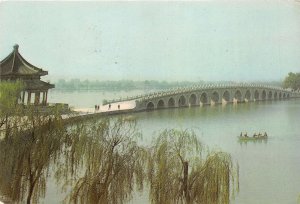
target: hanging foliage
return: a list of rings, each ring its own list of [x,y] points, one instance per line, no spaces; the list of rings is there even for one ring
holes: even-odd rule
[[[135,139],[140,136],[136,129],[136,122],[119,119],[114,120],[104,119],[97,123],[89,124],[85,124],[85,127],[78,127],[74,128],[75,131],[72,137],[74,142],[68,154],[67,163],[76,169],[81,168],[84,172],[79,172],[73,171],[73,176],[78,177],[73,189],[68,199],[68,202],[77,203],[123,203],[131,199],[131,196],[135,186],[140,190],[143,188],[144,173],[143,168],[143,163],[146,154],[145,150],[136,143]],[[78,129],[81,132],[78,134]]]
[[[230,199],[230,188],[238,179],[238,168],[234,168],[229,154],[222,152],[215,152],[211,153],[206,151],[194,132],[189,130],[164,130],[154,142],[154,144],[150,151],[148,163],[148,180],[150,184],[150,199],[152,203],[202,203],[206,204],[213,203],[219,204],[229,203]],[[238,187],[234,190],[239,190]]]

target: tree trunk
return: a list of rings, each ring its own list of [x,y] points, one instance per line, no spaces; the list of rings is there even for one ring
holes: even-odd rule
[[[33,193],[34,185],[34,180],[33,175],[31,171],[31,164],[30,151],[27,159],[29,170],[28,168],[29,172],[28,171],[29,175],[29,186],[27,198],[27,202],[25,203],[30,204],[31,202],[31,198]]]
[[[190,198],[188,190],[188,162],[184,162],[183,165],[184,170],[183,173],[184,173],[183,177],[184,175],[183,180],[183,186],[184,194],[186,201],[187,204],[191,203],[190,202]]]
[[[33,191],[34,186],[30,185],[30,187],[27,198],[27,204],[30,204],[31,203],[31,199]]]

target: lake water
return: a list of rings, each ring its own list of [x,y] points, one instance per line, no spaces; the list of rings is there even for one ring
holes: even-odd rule
[[[142,94],[153,91],[153,90],[144,91],[140,90],[122,91],[101,91],[97,90],[93,91],[70,91],[54,90],[50,90],[49,94],[48,95],[48,102],[51,103],[65,103],[69,104],[70,107],[79,108],[93,108],[97,103],[97,105],[101,105],[103,100],[109,100],[116,99],[121,98],[119,97],[125,98],[129,96],[134,96]]]
[[[234,162],[238,162],[240,167],[240,191],[236,196],[232,203],[246,204],[260,203],[265,204],[282,203],[289,204],[296,203],[300,193],[300,123],[300,99],[296,100],[264,102],[248,103],[233,105],[234,104],[175,109],[171,109],[149,112],[144,112],[133,114],[136,118],[139,126],[143,133],[143,142],[149,143],[158,132],[166,128],[193,128],[202,142],[207,145],[212,149],[222,150],[231,154]],[[141,91],[119,92],[64,92],[52,91],[49,95],[49,102],[63,102],[75,107],[93,107],[96,103],[100,104],[103,99],[110,99],[117,98],[121,96],[129,96],[144,93]],[[256,142],[240,143],[237,138],[241,131],[247,131],[249,136],[256,132],[267,132],[269,136],[268,141]],[[45,203],[50,203],[57,202],[59,197],[54,183],[49,182]],[[134,197],[133,203],[148,202],[147,197],[143,196]]]

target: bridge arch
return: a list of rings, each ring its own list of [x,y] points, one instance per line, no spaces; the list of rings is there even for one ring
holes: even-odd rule
[[[174,98],[170,98],[168,101],[168,107],[175,107],[175,102]]]
[[[278,97],[278,95],[276,91],[274,93],[274,99],[277,99]]]
[[[230,102],[230,94],[228,90],[224,91],[224,92],[222,96],[223,101],[228,102]]]
[[[261,95],[261,99],[264,100],[266,100],[266,92],[267,91],[263,90]]]
[[[203,104],[207,104],[208,102],[208,97],[206,92],[203,92],[200,96],[200,102]]]
[[[197,96],[195,94],[191,94],[189,98],[189,103],[192,107],[193,106],[197,105]]]
[[[213,103],[218,103],[219,101],[219,93],[216,91],[214,91],[211,96],[211,99]]]
[[[152,102],[148,102],[146,107],[148,107],[145,109],[150,110],[154,110],[154,103]]]
[[[272,91],[269,91],[268,94],[268,99],[271,100],[273,95]]]
[[[228,102],[230,103],[235,102],[259,101],[270,100],[284,100],[295,97],[300,96],[300,94],[287,90],[283,89],[270,87],[261,85],[257,86],[251,85],[241,85],[233,86],[219,85],[217,86],[195,86],[190,89],[186,88],[179,91],[167,91],[160,93],[154,93],[142,96],[136,100],[136,110],[154,110],[163,108],[180,107],[186,107],[190,105],[199,105],[218,104]]]
[[[248,101],[252,100],[251,99],[251,94],[250,90],[247,90],[245,94],[245,97],[244,98]]]
[[[162,99],[158,101],[157,105],[157,109],[161,109],[165,107],[165,104],[163,100]]]
[[[242,94],[240,90],[237,90],[234,95],[234,97],[237,102],[241,102],[242,100]]]
[[[255,90],[254,94],[254,98],[255,100],[259,100],[259,91],[257,90]]]
[[[178,101],[178,105],[179,107],[186,106],[186,100],[185,96],[182,95],[182,97],[181,95]]]

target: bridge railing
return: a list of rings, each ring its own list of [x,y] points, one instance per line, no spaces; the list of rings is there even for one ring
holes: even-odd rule
[[[147,100],[159,97],[178,94],[183,93],[191,92],[199,90],[206,90],[216,88],[220,88],[224,89],[229,88],[235,88],[235,87],[239,88],[243,87],[260,88],[264,88],[276,90],[281,91],[288,91],[288,90],[278,87],[268,85],[256,84],[251,83],[251,84],[242,83],[238,83],[236,84],[203,84],[195,85],[187,87],[177,87],[164,90],[163,90],[159,92],[155,92],[137,95],[136,96],[132,96],[122,97],[118,99],[107,100],[102,104],[104,105],[112,103],[115,103],[130,100]]]

